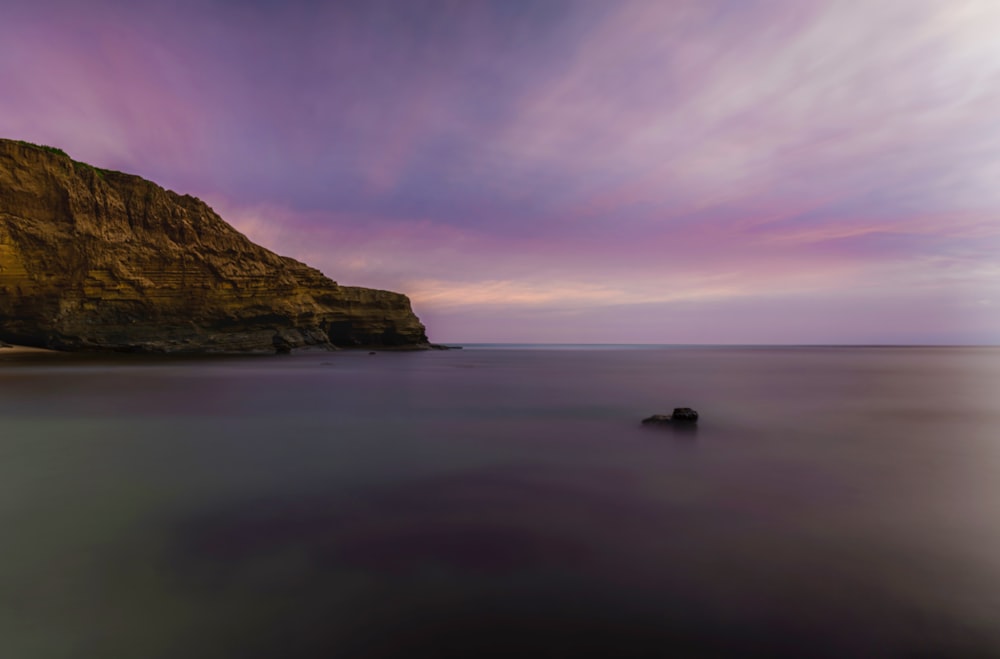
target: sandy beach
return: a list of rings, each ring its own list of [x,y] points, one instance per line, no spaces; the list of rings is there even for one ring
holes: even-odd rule
[[[54,350],[32,347],[7,344],[0,344],[0,356],[39,353],[54,353],[59,352]]]

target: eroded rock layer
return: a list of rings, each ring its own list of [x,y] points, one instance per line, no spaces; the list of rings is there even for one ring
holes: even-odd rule
[[[210,352],[281,351],[310,345],[424,347],[428,339],[405,294],[339,285],[317,270],[252,243],[196,197],[173,193],[137,176],[93,168],[56,150],[0,139],[0,340],[54,349],[159,352]]]

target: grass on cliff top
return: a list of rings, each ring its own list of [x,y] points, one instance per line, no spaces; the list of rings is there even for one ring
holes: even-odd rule
[[[94,171],[99,177],[103,178],[105,174],[121,173],[116,171],[95,167],[85,162],[73,160],[63,149],[46,145],[37,144],[21,140],[15,140],[18,144],[29,147],[43,150],[47,152],[59,155],[64,156],[70,159],[74,167],[79,167],[83,169]]]
[[[69,157],[67,153],[63,150],[55,147],[33,143],[22,140],[17,140],[16,143],[24,146],[41,149],[47,152]]]
[[[103,178],[105,174],[121,173],[114,170],[110,170],[96,167],[80,161],[70,159],[75,167],[79,167],[83,169],[93,170],[97,176]]]

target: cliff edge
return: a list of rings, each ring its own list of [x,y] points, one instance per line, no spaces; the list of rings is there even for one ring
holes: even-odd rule
[[[424,327],[411,310],[409,298],[399,293],[339,285],[315,269],[254,244],[196,197],[176,194],[138,176],[100,169],[74,161],[60,150],[0,138],[0,340],[53,349],[185,353],[218,352],[282,352],[309,345],[351,347],[429,347]]]

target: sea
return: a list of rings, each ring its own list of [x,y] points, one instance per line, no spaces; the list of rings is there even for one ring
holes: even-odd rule
[[[175,359],[45,354],[0,354],[0,656],[9,659],[413,657],[1000,657],[1000,347],[479,345],[458,350],[407,352],[337,351],[266,357]],[[691,406],[701,414],[697,426],[642,426],[644,416]]]

